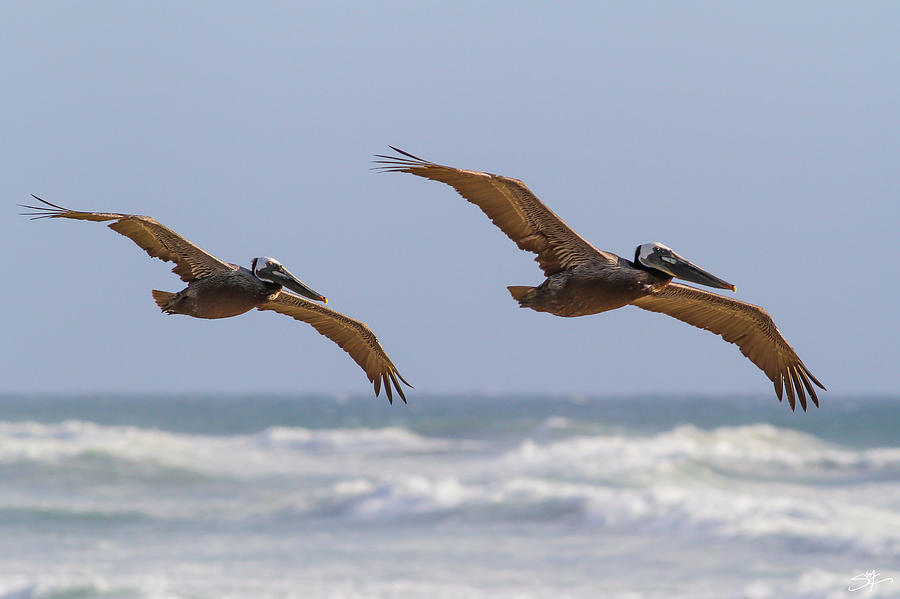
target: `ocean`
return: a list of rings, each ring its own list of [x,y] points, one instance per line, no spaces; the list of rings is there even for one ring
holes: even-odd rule
[[[822,409],[794,413],[771,397],[658,397],[432,396],[412,392],[409,406],[371,397],[31,395],[0,395],[0,599],[147,599],[388,598],[392,599],[775,598],[900,597],[900,397],[822,397]]]

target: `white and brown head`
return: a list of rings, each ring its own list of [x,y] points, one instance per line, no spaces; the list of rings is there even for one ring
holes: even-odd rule
[[[254,257],[251,263],[251,271],[259,280],[279,286],[282,286],[292,291],[310,299],[327,303],[327,298],[316,292],[301,281],[283,266],[280,262],[273,258],[269,257]]]
[[[636,266],[650,270],[659,271],[665,275],[714,288],[728,289],[736,292],[735,286],[698,267],[675,252],[670,248],[658,242],[641,244],[636,248],[634,262]]]

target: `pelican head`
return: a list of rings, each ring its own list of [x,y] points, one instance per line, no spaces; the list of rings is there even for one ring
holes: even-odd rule
[[[663,272],[673,277],[714,288],[728,289],[736,292],[735,286],[701,269],[679,255],[670,248],[658,242],[640,244],[635,251],[635,265],[641,266]]]
[[[279,262],[273,258],[269,257],[256,257],[252,259],[251,270],[259,280],[284,287],[310,299],[327,303],[327,298],[316,292],[301,281],[289,271]]]

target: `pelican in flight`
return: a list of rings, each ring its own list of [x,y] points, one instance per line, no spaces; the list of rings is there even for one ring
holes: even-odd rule
[[[73,211],[32,196],[43,205],[21,205],[33,211],[22,214],[36,218],[61,218],[94,221],[113,221],[108,227],[131,239],[152,257],[175,263],[173,270],[189,286],[177,293],[153,290],[151,295],[162,311],[168,314],[179,314],[208,319],[226,318],[242,314],[254,308],[274,311],[310,324],[320,333],[338,344],[363,369],[378,395],[383,384],[390,403],[393,398],[392,385],[405,404],[406,398],[398,380],[411,387],[400,374],[370,328],[364,323],[282,289],[285,288],[312,300],[327,303],[327,299],[302,282],[275,259],[268,257],[253,257],[250,269],[221,261],[154,219],[146,216],[127,214]]]
[[[737,291],[733,285],[703,270],[660,243],[646,243],[636,247],[633,261],[596,248],[579,235],[539,200],[522,181],[498,175],[435,164],[390,146],[398,155],[377,155],[378,171],[403,172],[451,185],[463,198],[479,207],[520,249],[534,253],[547,279],[538,286],[509,286],[508,290],[520,306],[565,317],[590,315],[630,305],[666,314],[694,326],[708,330],[737,345],[743,354],[770,378],[780,402],[785,390],[792,411],[797,397],[803,410],[807,408],[806,392],[815,405],[819,405],[814,385],[826,389],[812,374],[778,330],[768,313],[760,307],[675,282],[675,278],[715,288]]]

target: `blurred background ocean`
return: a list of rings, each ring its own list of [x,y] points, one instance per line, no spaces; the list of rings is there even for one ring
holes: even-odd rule
[[[705,397],[417,396],[408,407],[366,397],[219,396],[6,395],[0,404],[0,599],[383,598],[509,599],[621,597],[662,598],[825,598],[850,596],[854,575],[876,568],[886,581],[859,596],[900,597],[900,408],[896,397],[845,398],[828,396],[822,409],[793,414],[772,397]]]

